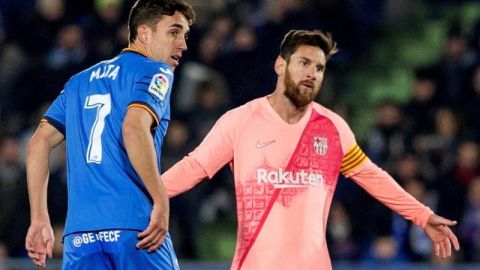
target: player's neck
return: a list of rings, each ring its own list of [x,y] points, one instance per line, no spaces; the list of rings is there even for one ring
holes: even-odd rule
[[[267,95],[267,99],[274,110],[283,120],[289,124],[295,124],[299,122],[308,110],[307,110],[309,106],[307,105],[303,107],[299,108],[295,107],[289,99],[279,91],[275,91],[275,92],[268,96]]]
[[[151,54],[149,50],[147,50],[146,46],[140,43],[136,42],[129,44],[128,48],[138,52],[144,55],[148,58],[152,59],[152,58]]]

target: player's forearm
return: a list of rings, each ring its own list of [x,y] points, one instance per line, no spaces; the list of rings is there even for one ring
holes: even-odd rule
[[[350,177],[371,195],[388,207],[401,215],[407,219],[422,227],[425,227],[426,223],[433,212],[427,207],[418,201],[408,193],[387,173],[369,161],[364,168],[354,175]]]
[[[49,170],[49,155],[52,148],[47,141],[34,135],[28,144],[26,165],[27,167],[27,177],[30,206],[31,220],[33,221],[38,220],[49,221],[49,218],[47,204],[47,194]]]
[[[49,219],[47,205],[47,193],[49,169],[49,157],[52,150],[64,140],[64,135],[47,122],[41,122],[35,133],[30,140],[27,149],[27,177],[29,197],[31,209],[31,216],[32,222],[38,220],[50,222]]]
[[[141,126],[141,124],[138,126],[126,124],[123,129],[123,138],[128,155],[133,167],[145,185],[154,203],[159,205],[166,211],[168,211],[168,197],[160,177],[159,170],[157,164],[157,157],[154,148],[153,139],[148,129]]]
[[[185,156],[182,160],[178,162],[168,170],[162,175],[162,179],[166,190],[169,197],[173,197],[186,191],[193,187],[203,179],[208,176],[202,166],[193,158],[189,156]]]

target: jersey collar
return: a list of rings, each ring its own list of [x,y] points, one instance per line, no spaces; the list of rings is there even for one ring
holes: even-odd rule
[[[123,49],[122,52],[122,53],[125,52],[131,52],[136,53],[142,56],[147,57],[145,54],[135,49],[127,47],[128,48]]]

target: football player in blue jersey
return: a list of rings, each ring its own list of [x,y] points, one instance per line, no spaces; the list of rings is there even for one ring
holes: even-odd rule
[[[26,248],[35,265],[45,268],[47,257],[51,258],[54,239],[47,208],[47,195],[49,156],[53,148],[65,140],[67,153],[68,209],[63,239],[64,249],[62,269],[179,269],[168,230],[169,207],[168,200],[159,172],[160,151],[170,118],[170,97],[174,70],[187,47],[186,42],[190,27],[196,17],[191,6],[182,0],[138,0],[131,9],[129,19],[129,47],[112,59],[101,62],[71,77],[46,113],[28,145],[27,162],[28,189],[31,208],[31,222],[26,238]]]

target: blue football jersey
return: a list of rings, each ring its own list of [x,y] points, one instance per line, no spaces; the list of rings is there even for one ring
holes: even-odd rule
[[[66,83],[64,88],[45,114],[43,118],[65,135],[67,154],[68,204],[67,217],[64,234],[67,235],[75,232],[114,229],[125,229],[142,230],[147,227],[152,206],[152,201],[143,183],[133,168],[128,158],[122,135],[122,125],[128,106],[139,106],[151,113],[157,124],[151,130],[160,169],[161,148],[170,118],[170,96],[173,79],[173,72],[170,66],[165,63],[154,61],[133,50],[124,50],[120,55],[110,60],[101,62],[75,75]]]

